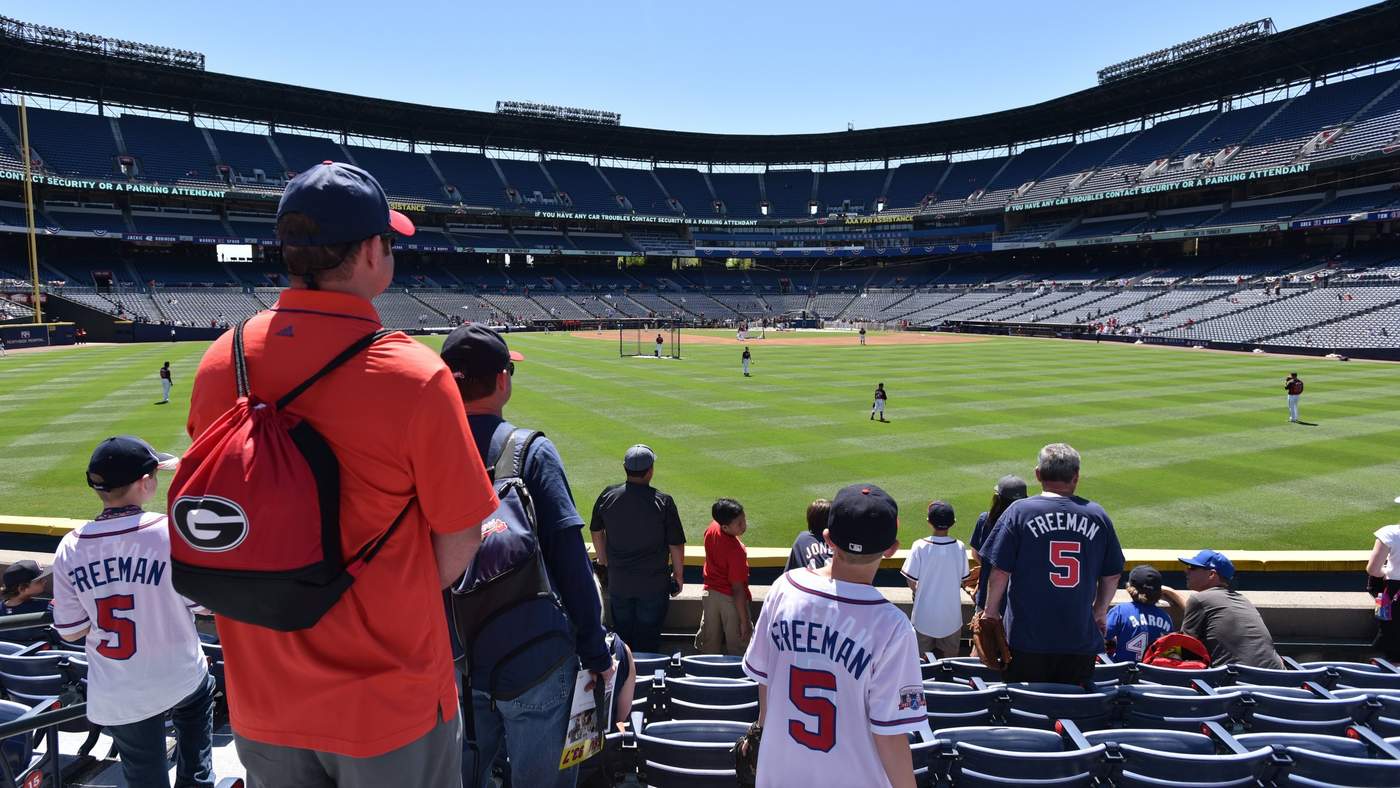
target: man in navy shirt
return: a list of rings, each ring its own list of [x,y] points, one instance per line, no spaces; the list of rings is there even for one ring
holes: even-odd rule
[[[1092,678],[1095,656],[1103,651],[1106,616],[1125,562],[1112,522],[1100,505],[1074,494],[1079,480],[1080,455],[1071,446],[1061,443],[1046,445],[1040,452],[1035,473],[1043,488],[1042,495],[1015,501],[1001,516],[986,550],[992,566],[984,617],[1000,618],[1003,597],[1010,599],[1004,619],[1013,658],[1003,677],[1008,682],[1050,682],[1086,685]]]
[[[500,674],[502,696],[518,690],[519,696],[503,701],[475,688],[471,693],[479,757],[474,767],[464,759],[465,783],[485,785],[497,752],[503,744],[509,758],[512,784],[537,788],[575,785],[577,769],[558,770],[576,677],[580,668],[607,682],[614,670],[601,619],[601,604],[581,534],[584,522],[575,507],[558,451],[547,438],[539,438],[527,451],[522,474],[535,508],[540,544],[550,581],[568,617],[541,621],[537,613],[519,613],[519,643],[526,643],[551,631],[568,633],[573,627],[572,650],[567,639],[542,637],[522,655],[511,658]],[[455,329],[443,344],[442,357],[453,372],[467,411],[470,428],[483,461],[499,451],[515,427],[503,419],[503,407],[510,400],[515,363],[524,357],[508,348],[501,336],[484,324],[470,323]],[[489,676],[497,665],[471,665],[473,677]]]

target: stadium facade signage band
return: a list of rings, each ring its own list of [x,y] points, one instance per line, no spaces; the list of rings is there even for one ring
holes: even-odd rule
[[[202,197],[221,199],[227,194],[227,190],[198,187],[176,186],[166,186],[154,184],[106,181],[93,179],[81,179],[39,174],[31,174],[30,179],[33,184],[64,188],[175,196]],[[0,174],[0,180],[23,181],[24,177],[22,170],[2,170]]]
[[[1012,212],[1140,195],[1161,192],[1187,189],[1303,173],[1310,169],[1312,163],[1299,164],[1268,168],[1237,173],[1194,178],[1172,182],[1139,186],[1080,195],[1075,195],[1010,205],[1004,208],[1004,212]]]
[[[695,224],[733,226],[757,226],[757,219],[713,219],[685,217],[621,215],[598,213],[586,213],[559,211],[536,210],[531,214],[535,218],[581,220],[610,221],[667,224]]]

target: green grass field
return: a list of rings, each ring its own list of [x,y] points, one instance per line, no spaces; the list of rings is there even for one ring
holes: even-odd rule
[[[931,498],[947,498],[959,512],[956,534],[966,538],[997,477],[1014,471],[1031,479],[1035,453],[1044,442],[1068,441],[1083,453],[1081,493],[1105,504],[1127,548],[1366,549],[1373,529],[1400,517],[1400,372],[1396,365],[1277,358],[1135,346],[1000,338],[971,344],[876,346],[797,347],[750,342],[757,362],[748,380],[739,374],[739,345],[687,345],[682,361],[618,358],[615,333],[602,341],[558,335],[511,335],[512,347],[524,353],[508,418],[550,433],[562,452],[579,508],[587,515],[599,490],[620,479],[624,448],[645,441],[659,453],[655,484],[676,496],[691,541],[698,541],[713,498],[725,495],[741,499],[749,513],[749,545],[786,546],[797,531],[807,502],[855,481],[875,482],[890,491],[902,506],[904,544],[927,532],[922,509]],[[97,439],[120,433],[139,433],[164,450],[182,450],[189,383],[205,344],[94,346],[12,355],[0,362],[0,513],[88,518],[96,502],[82,481],[86,459]],[[1282,379],[1294,369],[1308,382],[1301,415],[1316,426],[1287,424]],[[869,422],[870,392],[879,381],[889,390],[888,424]],[[159,406],[158,366],[171,360],[176,382],[173,404]]]

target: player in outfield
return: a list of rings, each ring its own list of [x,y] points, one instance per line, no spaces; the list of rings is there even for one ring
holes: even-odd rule
[[[743,376],[747,377],[751,376],[750,371],[750,367],[752,359],[752,355],[747,345],[741,355],[741,367],[742,365]]]
[[[1287,402],[1289,413],[1289,421],[1295,423],[1299,421],[1299,401],[1304,389],[1304,384],[1298,376],[1296,372],[1292,372],[1285,380],[1285,388],[1287,395]]]
[[[759,683],[757,786],[790,786],[803,779],[831,786],[915,786],[908,733],[929,737],[915,633],[904,614],[871,585],[882,558],[891,556],[898,547],[898,510],[893,498],[871,483],[843,488],[833,499],[824,538],[834,553],[830,563],[818,570],[804,568],[785,573],[771,587],[743,663],[747,675]]]
[[[87,717],[114,738],[127,786],[169,786],[164,725],[168,714],[176,730],[176,786],[213,786],[212,731],[214,680],[208,673],[193,616],[195,605],[176,592],[171,581],[169,532],[165,514],[143,512],[142,505],[158,491],[157,469],[173,467],[176,457],[155,452],[145,441],[128,435],[105,439],[92,453],[86,480],[103,502],[100,515],[64,536],[53,559],[54,628],[68,642],[84,639],[88,666]]]
[[[885,418],[884,413],[887,397],[887,395],[882,382],[877,384],[877,387],[873,395],[873,401],[870,419],[876,421],[877,415],[880,422],[888,422]]]

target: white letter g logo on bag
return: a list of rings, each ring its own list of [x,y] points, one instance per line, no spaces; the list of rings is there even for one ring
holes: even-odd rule
[[[182,538],[194,549],[206,552],[222,552],[235,548],[246,538],[249,529],[247,516],[243,509],[233,501],[217,496],[183,496],[177,499],[169,515]]]

